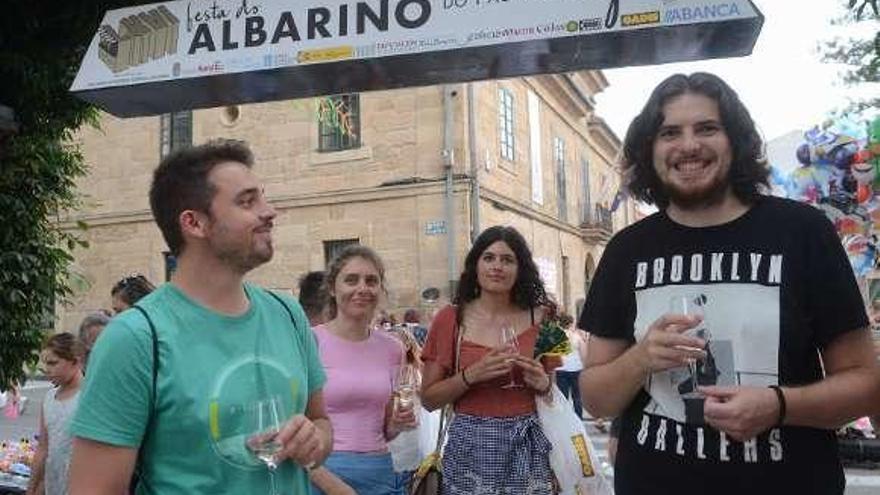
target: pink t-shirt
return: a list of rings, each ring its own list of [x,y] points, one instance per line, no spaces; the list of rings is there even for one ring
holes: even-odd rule
[[[323,391],[326,409],[332,424],[334,440],[333,451],[358,452],[387,451],[387,444],[384,437],[384,426],[385,408],[392,394],[392,377],[403,359],[403,346],[395,337],[376,330],[365,341],[353,342],[332,334],[323,324],[313,328],[327,378]]]

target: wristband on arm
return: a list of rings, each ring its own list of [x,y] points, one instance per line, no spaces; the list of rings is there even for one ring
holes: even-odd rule
[[[471,388],[471,383],[467,380],[466,375],[466,370],[462,370],[460,374],[462,382],[463,382],[466,388]]]
[[[785,396],[781,388],[777,385],[768,386],[775,392],[779,405],[779,412],[777,420],[774,426],[779,427],[783,425],[786,415],[787,409],[787,405],[786,401]]]

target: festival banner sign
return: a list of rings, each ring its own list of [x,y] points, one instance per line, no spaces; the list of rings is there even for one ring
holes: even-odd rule
[[[90,45],[70,91],[116,116],[143,116],[179,110],[333,94],[529,75],[747,55],[752,51],[764,17],[749,0],[281,0],[179,0],[108,11]]]

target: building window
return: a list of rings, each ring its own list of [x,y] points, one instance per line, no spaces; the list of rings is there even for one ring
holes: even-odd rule
[[[514,161],[514,123],[513,94],[508,90],[503,88],[499,88],[499,122],[500,144],[500,153],[502,158],[510,161]]]
[[[318,104],[319,152],[332,152],[360,148],[361,144],[361,135],[359,94],[347,94],[318,98]]]
[[[323,241],[324,249],[325,265],[328,265],[343,249],[350,245],[355,245],[359,244],[359,239],[344,239],[340,240]]]
[[[582,189],[581,193],[582,201],[580,210],[581,216],[580,220],[581,224],[592,222],[590,182],[589,162],[585,154],[581,158],[581,168],[582,182],[581,180]]]
[[[561,138],[555,137],[553,143],[553,150],[554,162],[556,166],[557,202],[559,219],[563,221],[567,221],[567,203],[566,182],[565,159],[565,143]]]
[[[192,145],[192,111],[182,111],[160,115],[160,157],[163,158],[175,150]]]

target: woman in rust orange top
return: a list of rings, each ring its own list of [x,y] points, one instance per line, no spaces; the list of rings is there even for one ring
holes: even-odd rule
[[[540,321],[545,312],[551,312],[556,308],[547,297],[527,243],[518,231],[511,227],[494,226],[479,235],[467,256],[454,303],[439,312],[432,323],[422,355],[424,366],[422,394],[423,405],[430,410],[454,403],[455,416],[450,426],[442,463],[443,477],[442,492],[450,494],[548,495],[553,493],[553,478],[548,459],[551,448],[535,413],[535,395],[548,393],[552,384],[550,376],[541,364],[532,357]],[[517,351],[501,337],[506,326],[515,329]],[[460,362],[455,363],[455,341],[461,333]]]

